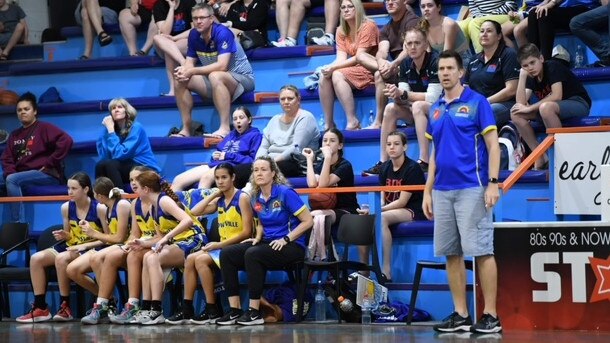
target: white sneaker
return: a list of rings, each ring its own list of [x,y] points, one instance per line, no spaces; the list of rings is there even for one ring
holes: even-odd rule
[[[131,318],[132,319],[127,321],[128,324],[140,324],[143,318],[147,317],[148,315],[149,310],[140,310]]]
[[[163,324],[165,321],[162,311],[149,310],[146,316],[145,314],[141,319],[140,324],[145,325],[150,325]]]
[[[328,34],[324,34],[324,35],[320,37],[316,37],[312,38],[312,40],[316,45],[325,46],[334,46],[335,44],[335,42],[334,37]]]
[[[296,46],[296,42],[297,43],[295,39],[288,37],[287,38],[281,39],[277,41],[272,41],[271,44],[276,47],[292,47]]]

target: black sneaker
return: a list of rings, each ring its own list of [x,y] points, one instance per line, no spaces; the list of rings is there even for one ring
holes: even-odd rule
[[[470,331],[474,333],[497,333],[502,331],[502,327],[500,322],[499,317],[496,318],[489,314],[483,314],[479,321],[475,324],[470,327]]]
[[[368,169],[363,171],[362,174],[363,176],[376,175],[380,174],[381,170],[381,167],[383,163],[382,161],[378,161],[374,166]]]
[[[198,324],[202,325],[207,324],[213,324],[217,322],[217,320],[221,319],[220,315],[217,313],[209,313],[205,311],[201,313],[201,314],[194,317],[190,320],[190,323],[194,324]]]
[[[170,317],[165,320],[166,323],[174,325],[179,325],[191,323],[190,322],[192,318],[192,315],[186,313],[182,310],[179,310],[179,311]]]
[[[243,311],[241,310],[231,309],[228,313],[221,317],[216,320],[216,324],[221,325],[231,325],[236,324],[238,318],[242,317]]]
[[[264,320],[260,314],[259,310],[258,310],[251,308],[250,309],[237,319],[237,324],[249,326],[252,325],[260,325],[264,324]]]
[[[438,324],[433,326],[433,330],[440,332],[447,332],[466,331],[470,331],[472,324],[472,320],[470,316],[464,318],[464,317],[460,316],[457,312],[453,312],[453,313],[446,317],[442,322]]]

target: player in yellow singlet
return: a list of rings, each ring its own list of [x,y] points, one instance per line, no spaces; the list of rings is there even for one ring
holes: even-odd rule
[[[136,317],[138,323],[145,325],[162,324],[165,320],[162,313],[161,300],[165,282],[163,269],[175,267],[183,267],[187,256],[191,253],[200,249],[207,241],[201,225],[197,219],[185,208],[176,195],[171,189],[169,184],[156,173],[148,171],[142,173],[136,177],[136,193],[143,201],[152,202],[152,216],[156,223],[157,237],[146,241],[140,239],[134,240],[132,245],[152,249],[144,255],[142,274],[142,295],[143,301],[150,301],[150,308],[143,307]]]
[[[200,250],[187,257],[184,270],[184,297],[182,308],[165,321],[170,324],[186,324],[190,323],[199,324],[214,323],[222,314],[216,304],[216,298],[214,292],[214,271],[220,269],[219,257],[221,249],[226,246],[244,241],[250,238],[252,233],[253,217],[249,195],[234,187],[235,175],[234,167],[228,163],[222,163],[215,167],[214,174],[215,180],[218,190],[209,197],[198,203],[192,210],[194,215],[205,215],[218,211],[218,228],[221,242],[210,242]],[[199,275],[205,295],[206,301],[205,311],[199,315],[195,315],[193,304],[193,300],[197,284],[197,275]]]
[[[53,232],[54,236],[60,242],[53,247],[36,253],[30,259],[30,272],[34,295],[34,302],[31,311],[15,320],[21,323],[28,323],[48,321],[52,318],[56,321],[68,321],[73,319],[72,312],[69,305],[70,281],[66,271],[68,264],[86,251],[102,244],[85,234],[82,230],[80,224],[87,222],[91,229],[101,232],[108,232],[108,228],[105,220],[100,220],[106,215],[106,206],[98,203],[94,198],[89,176],[81,171],[68,178],[67,186],[70,201],[63,203],[61,207],[63,222],[63,230],[57,230]],[[53,266],[56,268],[60,297],[60,308],[55,316],[51,317],[46,301],[46,295],[47,281],[45,268]]]

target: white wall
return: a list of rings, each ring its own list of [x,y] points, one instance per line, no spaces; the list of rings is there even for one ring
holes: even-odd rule
[[[31,44],[38,44],[41,40],[42,31],[48,27],[49,27],[49,18],[47,2],[46,0],[15,0],[14,2],[18,4],[22,8],[26,14],[26,19],[29,29],[29,39]]]

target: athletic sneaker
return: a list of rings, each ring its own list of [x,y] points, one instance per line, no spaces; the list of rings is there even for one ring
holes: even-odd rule
[[[68,303],[64,300],[61,304],[60,308],[56,314],[53,318],[54,321],[68,321],[73,320],[73,316],[70,308]]]
[[[325,46],[334,46],[335,44],[335,42],[334,37],[327,33],[320,37],[313,37],[312,40],[316,45]]]
[[[470,331],[474,333],[497,333],[502,331],[502,327],[500,322],[499,317],[496,318],[489,314],[484,313],[478,322],[470,327]]]
[[[201,313],[201,314],[194,317],[190,320],[190,323],[194,324],[198,324],[202,325],[207,324],[213,324],[217,322],[221,317],[218,313],[208,313],[207,310]]]
[[[143,318],[148,318],[149,310],[143,310],[141,309],[135,313],[130,320],[125,323],[129,324],[141,324]]]
[[[109,314],[109,321],[115,324],[126,324],[130,322],[133,318],[139,311],[139,307],[131,304],[130,303],[126,303],[121,313],[117,315]]]
[[[84,324],[94,325],[98,324],[102,322],[108,322],[108,317],[109,307],[101,304],[94,304],[92,309],[87,312],[86,316],[81,319],[81,323]]]
[[[472,320],[470,316],[464,317],[460,316],[457,312],[454,312],[448,316],[439,324],[433,326],[434,331],[445,332],[469,331],[472,324]]]
[[[35,308],[33,304],[31,309],[28,313],[16,318],[16,321],[20,323],[35,323],[47,321],[51,319],[51,315],[49,309],[41,309],[36,307]]]
[[[150,310],[147,314],[141,317],[140,324],[145,325],[152,325],[163,324],[165,321],[162,311]]]
[[[241,310],[231,309],[231,311],[230,311],[220,318],[216,319],[216,324],[221,325],[231,325],[236,324],[238,318],[242,317],[243,311]]]
[[[368,169],[363,171],[362,174],[364,176],[372,175],[376,175],[380,174],[381,170],[381,167],[383,163],[382,161],[378,161],[374,166]]]
[[[271,44],[276,47],[292,47],[296,46],[296,42],[297,43],[295,39],[288,37],[286,38],[284,38],[277,41],[272,41]]]
[[[185,313],[183,310],[179,310],[179,311],[170,317],[165,320],[166,323],[174,325],[179,325],[186,324],[190,323],[192,319],[192,315],[190,314]]]
[[[264,324],[264,320],[260,314],[260,311],[252,308],[250,308],[250,309],[237,319],[237,324],[249,326],[252,325],[260,325]]]

